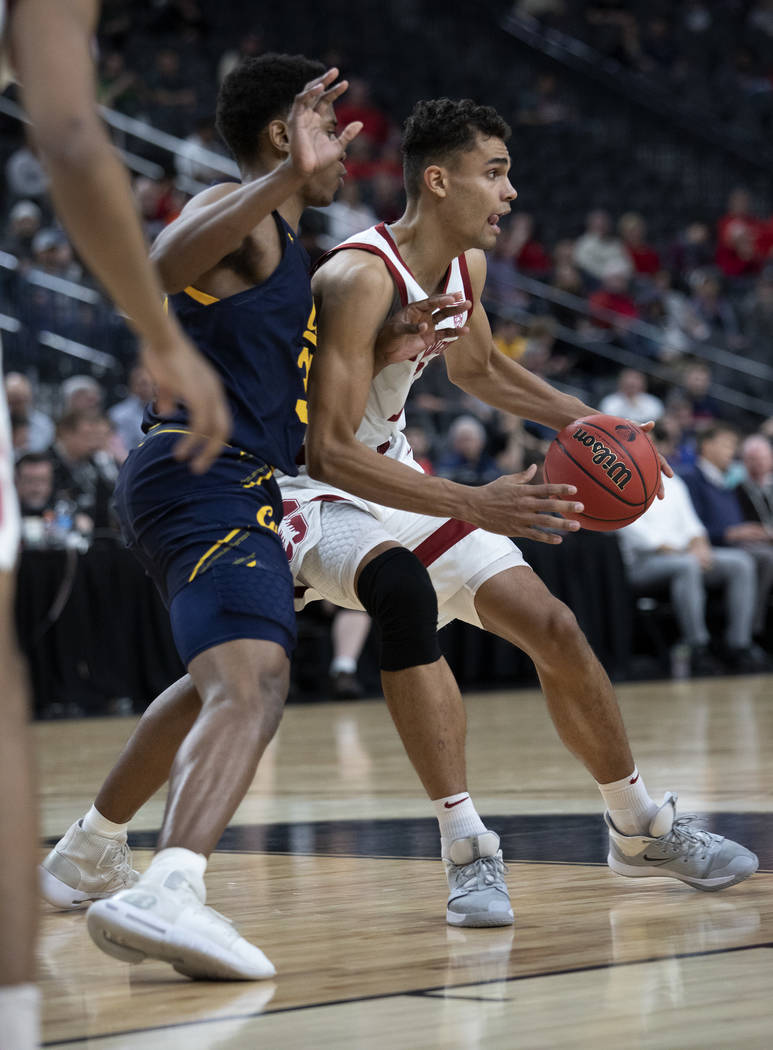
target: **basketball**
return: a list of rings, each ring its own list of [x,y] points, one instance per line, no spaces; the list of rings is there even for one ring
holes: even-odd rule
[[[660,480],[660,466],[657,453],[647,434],[636,424],[623,418],[601,414],[596,414],[576,420],[563,429],[549,446],[544,465],[545,483],[573,484],[577,490],[577,499],[584,504],[584,513],[572,515],[586,529],[596,531],[616,530],[634,521],[648,509],[656,495]]]

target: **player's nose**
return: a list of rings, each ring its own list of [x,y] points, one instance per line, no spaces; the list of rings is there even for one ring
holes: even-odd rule
[[[508,179],[507,183],[504,199],[510,201],[512,201],[516,199],[518,195],[516,190],[512,183]]]

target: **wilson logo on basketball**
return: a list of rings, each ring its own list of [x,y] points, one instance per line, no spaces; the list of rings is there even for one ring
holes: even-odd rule
[[[586,431],[578,427],[572,435],[573,439],[591,450],[593,463],[599,466],[604,470],[611,481],[622,491],[631,479],[632,474],[622,461],[618,460],[610,449]]]

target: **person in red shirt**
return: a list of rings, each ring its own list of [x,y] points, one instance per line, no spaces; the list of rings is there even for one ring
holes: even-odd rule
[[[521,272],[540,278],[545,276],[552,270],[552,263],[549,255],[542,244],[535,238],[535,225],[533,217],[529,214],[524,212],[519,212],[513,218],[511,224],[510,244],[517,269]]]
[[[625,247],[630,256],[637,274],[650,277],[660,270],[660,261],[658,253],[646,242],[646,226],[644,220],[638,213],[628,212],[621,217],[618,224],[618,231]]]
[[[732,191],[728,199],[728,212],[718,221],[716,259],[717,265],[726,276],[735,277],[759,272],[763,262],[763,251],[767,236],[766,224],[753,214],[751,194],[741,187]]]
[[[609,263],[603,274],[601,287],[589,296],[589,304],[594,313],[591,321],[597,328],[612,329],[623,332],[628,328],[627,321],[639,318],[639,310],[628,289],[629,281],[628,272],[616,263]],[[613,312],[619,315],[619,321],[595,315],[596,310]]]

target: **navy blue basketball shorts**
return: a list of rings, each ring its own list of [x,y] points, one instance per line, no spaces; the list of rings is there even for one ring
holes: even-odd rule
[[[194,475],[187,464],[175,461],[172,450],[184,431],[179,425],[161,425],[136,449],[132,451],[120,471],[115,493],[115,505],[126,543],[155,582],[169,611],[176,646],[185,666],[200,652],[229,640],[254,638],[276,642],[291,656],[296,639],[292,575],[277,531],[282,513],[282,498],[271,468],[254,457],[235,448],[226,448],[205,475]]]

